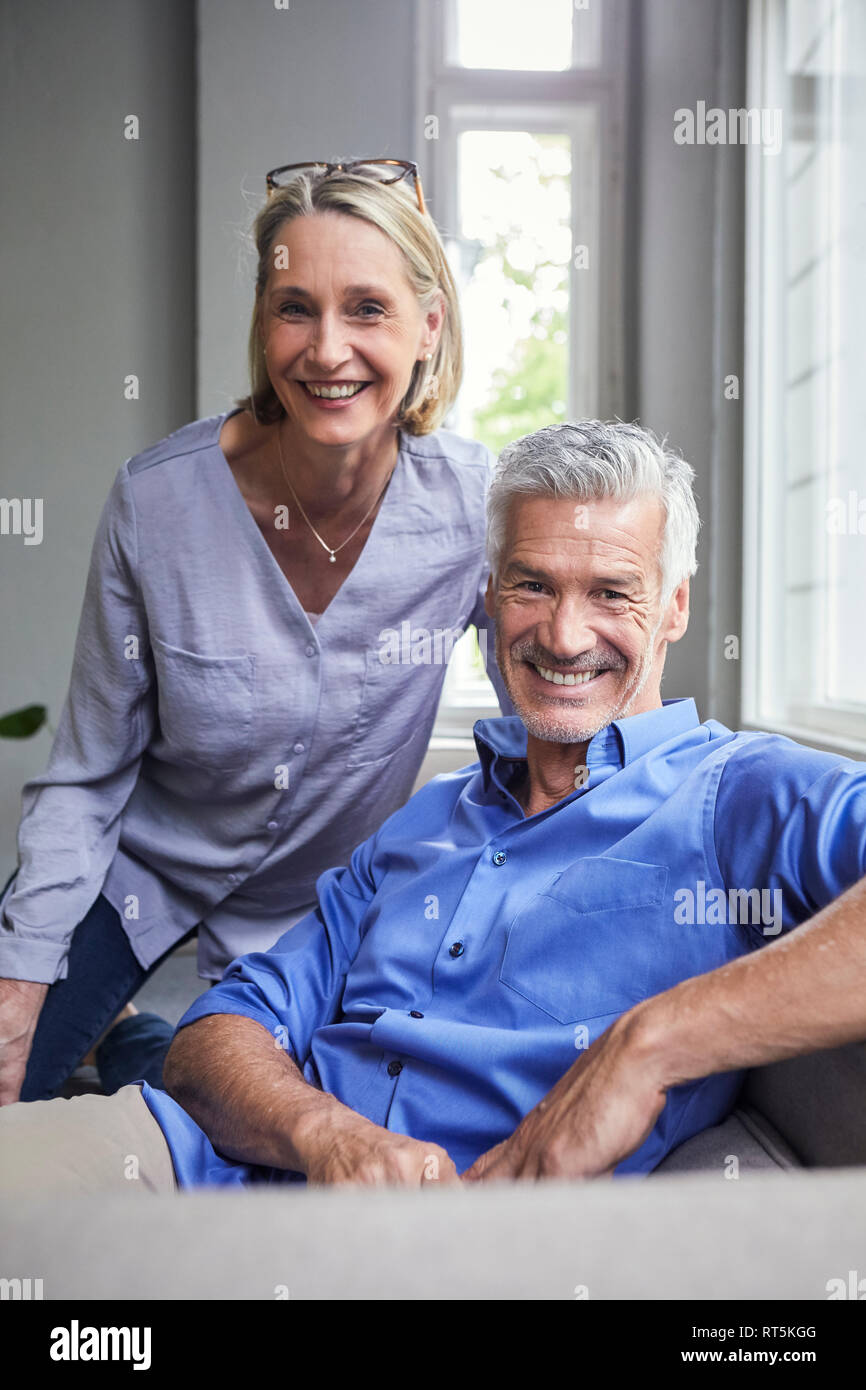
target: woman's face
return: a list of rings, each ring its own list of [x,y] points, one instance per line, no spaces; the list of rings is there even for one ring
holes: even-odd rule
[[[382,231],[360,218],[328,211],[294,218],[279,229],[274,250],[274,262],[261,303],[261,328],[270,380],[294,426],[319,443],[348,444],[362,441],[391,422],[407,390],[415,362],[437,346],[445,303],[441,291],[434,309],[424,316],[406,273],[402,254]],[[316,393],[329,388],[347,392],[334,399]]]

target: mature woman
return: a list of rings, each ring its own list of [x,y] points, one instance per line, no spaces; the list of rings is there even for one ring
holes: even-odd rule
[[[120,467],[98,525],[68,694],[47,770],[23,787],[18,869],[0,902],[0,1103],[51,1097],[108,1027],[96,1056],[106,1090],[143,1077],[158,1086],[171,1028],[150,1014],[111,1022],[169,951],[198,928],[199,975],[213,981],[237,954],[267,948],[314,903],[316,878],[349,855],[408,796],[425,753],[452,643],[469,622],[486,630],[483,506],[491,457],[486,448],[438,428],[457,393],[463,364],[456,290],[414,166],[366,161],[348,166],[288,166],[267,176],[269,199],[255,221],[258,270],[249,345],[251,394],[226,413],[186,425]],[[505,711],[511,709],[492,661],[489,668]]]

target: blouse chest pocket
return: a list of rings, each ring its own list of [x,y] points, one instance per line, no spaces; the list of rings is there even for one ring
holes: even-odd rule
[[[242,771],[248,763],[253,725],[255,674],[255,656],[248,654],[215,657],[202,655],[171,646],[154,636],[152,642],[158,689],[159,719],[165,754],[171,761],[196,766],[218,776],[221,771]]]
[[[653,992],[654,959],[663,947],[663,906],[668,869],[663,866],[607,857],[591,857],[571,866],[521,911],[511,924],[500,974],[501,982],[561,1023],[574,1023],[608,1014],[620,1014]]]
[[[395,628],[393,642],[368,651],[359,710],[347,763],[348,769],[368,766],[391,756],[412,744],[427,722],[432,723],[448,658],[463,630],[458,628],[412,629],[409,634]]]

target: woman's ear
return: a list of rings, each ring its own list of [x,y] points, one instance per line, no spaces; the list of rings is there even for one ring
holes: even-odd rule
[[[445,299],[441,289],[437,289],[435,302],[428,310],[426,316],[426,331],[421,349],[422,354],[428,351],[432,354],[437,350],[445,317]]]

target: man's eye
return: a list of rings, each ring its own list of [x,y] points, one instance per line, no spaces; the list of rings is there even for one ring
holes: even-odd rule
[[[522,581],[519,587],[527,588],[534,592],[542,592],[545,586],[541,581]]]
[[[607,598],[609,597],[613,599],[625,599],[627,596],[611,589],[602,590],[603,596]]]

